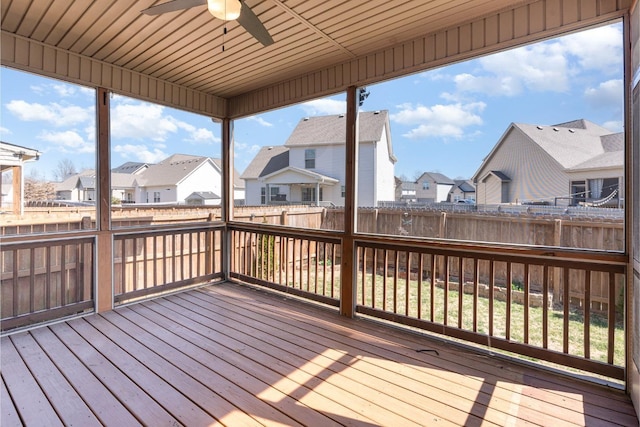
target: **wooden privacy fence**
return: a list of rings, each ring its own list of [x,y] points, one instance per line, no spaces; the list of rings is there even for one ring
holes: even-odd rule
[[[619,252],[624,252],[624,224],[622,220],[601,218],[578,218],[554,215],[509,214],[505,213],[447,212],[439,210],[382,208],[382,209],[358,209],[358,231],[365,233],[466,241],[584,249]],[[607,311],[609,298],[609,282],[607,274],[593,274],[589,300],[584,299],[584,290],[580,280],[571,280],[572,286],[568,295],[571,305],[583,307],[587,304],[593,309]],[[516,287],[524,281],[524,266],[514,265],[507,278],[507,265],[497,264],[493,273],[496,282],[504,286],[509,279]],[[325,218],[328,224],[323,227],[340,227],[344,219],[344,212],[340,209],[327,210]],[[565,295],[559,286],[560,278],[556,272],[552,277],[549,284],[554,303],[561,304]],[[542,275],[537,271],[532,271],[529,278],[531,288],[538,290],[542,287]],[[624,285],[623,281],[615,280],[615,303],[622,303]],[[475,274],[471,264],[465,262],[462,274],[464,278]],[[484,284],[489,273],[488,268],[481,265],[478,273]],[[572,278],[578,279],[578,272],[571,272]]]
[[[6,330],[82,312],[93,309],[94,269],[94,237],[70,238],[57,238],[47,235],[47,239],[12,242],[5,241],[0,245],[1,267],[0,293],[2,320],[1,330]]]

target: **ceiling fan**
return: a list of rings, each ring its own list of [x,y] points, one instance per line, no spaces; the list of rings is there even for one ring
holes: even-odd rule
[[[236,20],[242,27],[262,44],[268,46],[274,42],[272,38],[264,26],[252,10],[248,7],[244,1],[238,0],[173,0],[153,6],[142,11],[142,13],[149,15],[157,15],[204,5],[207,5],[209,12],[215,17],[224,21]]]

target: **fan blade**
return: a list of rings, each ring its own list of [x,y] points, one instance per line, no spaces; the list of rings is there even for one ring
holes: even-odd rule
[[[149,8],[141,11],[143,13],[149,15],[157,15],[165,13],[170,12],[186,9],[207,4],[207,0],[173,0]]]
[[[248,32],[261,43],[265,46],[271,45],[274,41],[262,23],[249,7],[242,1],[241,11],[237,21]]]

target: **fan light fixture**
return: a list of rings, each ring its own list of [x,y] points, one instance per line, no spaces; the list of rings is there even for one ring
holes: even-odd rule
[[[237,0],[207,0],[207,4],[209,12],[216,18],[227,21],[236,19],[240,16],[241,6],[241,2]]]

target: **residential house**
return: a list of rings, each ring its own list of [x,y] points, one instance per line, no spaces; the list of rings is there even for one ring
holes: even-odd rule
[[[448,201],[455,203],[463,201],[469,201],[475,203],[476,194],[476,190],[474,185],[471,180],[454,180],[454,184],[449,193]]]
[[[209,191],[198,191],[194,192],[185,199],[186,204],[194,206],[212,206],[221,204],[221,197],[217,194],[213,192]]]
[[[453,180],[440,173],[434,172],[424,172],[416,181],[416,197],[418,203],[431,203],[446,202],[448,198],[449,193],[455,184]]]
[[[175,154],[156,164],[152,164],[129,162],[113,169],[111,175],[111,197],[125,203],[185,203],[188,197],[196,193],[204,194],[208,193],[221,194],[221,179],[222,171],[220,159],[213,159],[208,157],[180,154]],[[95,171],[87,170],[66,179],[55,187],[58,200],[83,201],[90,202],[95,200]],[[234,198],[242,200],[244,196],[244,186],[236,172],[234,183]],[[208,197],[206,205],[211,203]]]
[[[2,185],[0,193],[0,210],[9,210],[13,213],[18,214],[22,213],[24,194],[24,165],[26,162],[37,161],[41,153],[37,150],[0,141],[0,171],[2,175]],[[10,184],[5,185],[5,173],[11,171],[12,175]]]
[[[410,181],[404,181],[398,178],[397,179],[396,201],[408,203],[414,203],[417,201],[416,194],[416,182]]]
[[[55,184],[56,199],[61,200],[77,202],[91,202],[95,201],[96,193],[95,170],[91,169],[86,169],[79,173],[68,176],[62,181]]]
[[[550,126],[511,123],[507,129],[471,179],[476,184],[477,204],[528,203],[566,205],[588,204],[617,206],[623,198],[624,154],[623,150],[624,144],[623,133],[614,133],[587,120],[582,119]]]
[[[246,182],[246,205],[261,205],[275,203],[302,203],[344,205],[345,189],[345,118],[343,114],[305,118],[301,120],[283,146],[263,147],[245,170],[241,177]],[[395,200],[395,186],[394,167],[396,160],[393,154],[390,132],[388,112],[384,111],[364,112],[359,113],[359,133],[358,206],[377,206],[379,202]]]

